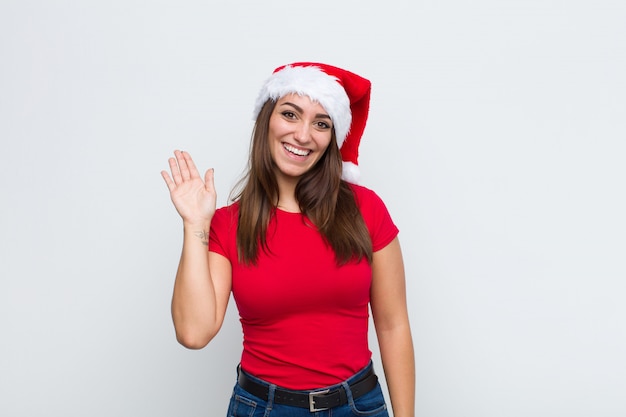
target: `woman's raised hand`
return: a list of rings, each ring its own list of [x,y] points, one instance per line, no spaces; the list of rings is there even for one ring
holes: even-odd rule
[[[169,190],[171,199],[175,206],[184,223],[196,225],[209,224],[216,209],[216,193],[214,185],[213,169],[207,170],[204,176],[204,181],[200,176],[198,171],[189,153],[176,150],[173,157],[168,160],[171,173],[171,178],[167,171],[162,171],[161,174],[166,183]]]

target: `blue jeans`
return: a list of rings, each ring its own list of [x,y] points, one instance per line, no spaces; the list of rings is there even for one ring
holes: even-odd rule
[[[256,381],[268,385],[270,394],[267,401],[252,395],[236,384],[230,400],[227,417],[389,417],[381,388],[378,382],[374,389],[357,399],[353,399],[349,384],[358,381],[372,367],[371,362],[368,366],[344,382],[328,387],[323,387],[332,390],[343,386],[346,391],[348,400],[346,404],[322,411],[310,412],[309,409],[274,403],[273,398],[274,391],[277,387],[246,373],[246,375]],[[310,391],[298,391],[306,394]]]

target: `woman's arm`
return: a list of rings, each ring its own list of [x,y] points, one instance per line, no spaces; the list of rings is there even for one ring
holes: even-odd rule
[[[203,181],[190,155],[185,152],[175,151],[175,158],[168,159],[172,177],[164,170],[162,174],[170,192],[171,199],[183,221],[183,247],[176,277],[172,301],[172,313],[177,339],[184,346],[194,349],[203,348],[214,337],[222,325],[231,289],[231,265],[225,257],[208,251],[208,239],[210,224],[215,211],[216,199],[212,169],[207,171]]]
[[[404,266],[399,242],[397,236],[391,243],[384,248],[374,253],[372,266],[373,272],[373,278],[371,292],[371,308],[378,339],[384,371],[389,391],[392,406],[395,417],[413,417],[415,404],[415,376],[414,353],[407,308]]]
[[[177,340],[184,346],[191,349],[200,349],[207,345],[219,331],[223,322],[229,298],[231,287],[231,264],[224,256],[207,251],[208,227],[203,228],[185,224],[183,248],[175,282],[171,307]]]

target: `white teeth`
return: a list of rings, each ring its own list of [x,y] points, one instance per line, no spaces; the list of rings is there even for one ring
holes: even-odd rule
[[[287,144],[284,144],[284,148],[290,152],[296,155],[301,156],[307,156],[312,151],[308,150],[301,150],[291,146]]]

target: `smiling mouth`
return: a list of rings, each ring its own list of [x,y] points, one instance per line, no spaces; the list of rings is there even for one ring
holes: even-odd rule
[[[285,143],[283,146],[287,151],[295,155],[300,156],[307,156],[313,151],[309,150],[304,150],[296,148],[290,145]]]

